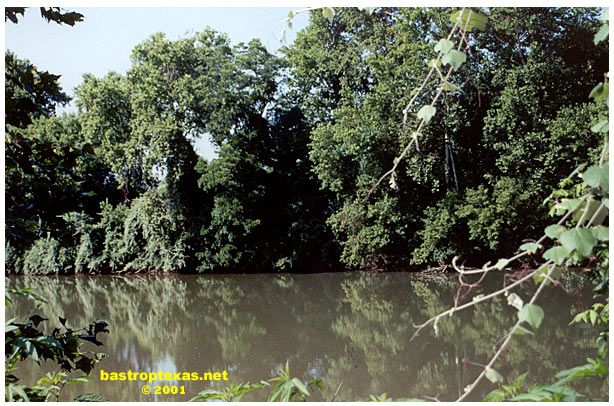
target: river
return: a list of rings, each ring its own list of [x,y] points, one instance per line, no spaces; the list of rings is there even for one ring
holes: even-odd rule
[[[232,382],[256,382],[276,376],[276,371],[288,361],[291,374],[306,381],[320,376],[324,385],[322,390],[313,390],[309,400],[368,400],[370,395],[386,394],[390,398],[431,396],[446,401],[456,399],[481,369],[462,360],[485,364],[494,343],[504,336],[515,321],[517,311],[502,297],[442,319],[436,331],[428,326],[412,343],[413,326],[450,307],[456,290],[456,278],[426,278],[407,273],[337,273],[304,275],[278,274],[204,276],[199,275],[18,277],[7,278],[7,284],[18,288],[30,287],[48,303],[40,305],[19,297],[6,311],[6,317],[24,319],[34,312],[50,318],[41,324],[47,332],[60,325],[57,318],[66,317],[71,328],[83,327],[98,319],[109,323],[109,334],[99,334],[104,347],[87,347],[108,354],[90,375],[94,378],[87,383],[68,385],[62,393],[61,400],[69,400],[82,393],[94,393],[114,401],[186,401],[207,387],[219,389]],[[506,378],[529,371],[527,382],[552,381],[555,372],[585,363],[586,356],[595,356],[597,330],[583,323],[567,326],[579,304],[584,310],[592,297],[588,284],[580,290],[582,298],[549,285],[537,303],[545,309],[546,317],[534,336],[517,336],[496,369]],[[228,382],[181,381],[170,384],[184,387],[185,395],[142,394],[142,381],[102,381],[100,370],[108,372],[227,372]],[[28,360],[17,364],[14,374],[29,385],[56,366],[49,363],[39,366]],[[484,381],[470,398],[477,401],[496,386]],[[265,400],[270,391],[266,388],[246,394],[242,400]],[[515,291],[527,302],[536,286],[531,282]],[[483,287],[487,291],[501,288],[502,277],[492,277]],[[592,395],[607,396],[607,389],[593,384]]]

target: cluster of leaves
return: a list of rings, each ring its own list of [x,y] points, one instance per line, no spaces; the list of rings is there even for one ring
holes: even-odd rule
[[[266,387],[272,387],[267,402],[281,402],[304,401],[310,396],[309,390],[312,386],[316,388],[322,389],[322,381],[319,377],[305,383],[298,378],[291,376],[289,369],[289,362],[286,362],[285,368],[280,368],[277,376],[267,381],[262,381],[255,384],[234,384],[227,387],[220,391],[213,389],[205,389],[189,401],[208,401],[216,399],[220,399],[226,401],[240,402],[243,395],[248,392]]]
[[[598,352],[597,359],[587,358],[588,363],[576,367],[561,371],[555,375],[556,380],[553,384],[539,383],[534,384],[527,388],[523,384],[528,373],[522,374],[512,381],[508,381],[508,384],[503,384],[503,380],[496,381],[500,383],[500,387],[490,392],[484,397],[484,401],[491,402],[513,401],[518,402],[559,402],[563,401],[568,402],[574,402],[580,400],[586,400],[586,396],[573,389],[571,384],[578,381],[591,377],[597,377],[604,378],[608,376],[609,367],[606,362],[607,352],[603,346]],[[591,398],[590,401],[603,401],[603,399],[599,399]]]
[[[84,17],[83,15],[77,12],[69,11],[64,11],[59,7],[40,7],[40,13],[42,18],[49,22],[53,21],[60,25],[65,24],[73,26],[78,22],[83,21]],[[23,16],[27,8],[28,7],[5,7],[5,21],[9,20],[17,25],[19,19],[18,15]]]
[[[545,262],[535,270],[519,277],[510,286],[489,294],[474,297],[472,303],[459,306],[457,298],[454,308],[439,314],[420,326],[416,334],[426,325],[433,321],[436,330],[438,320],[442,316],[502,294],[507,296],[508,304],[518,309],[518,319],[508,334],[500,340],[501,344],[473,383],[467,387],[464,394],[457,400],[463,400],[484,376],[494,383],[503,384],[503,376],[492,367],[515,334],[535,334],[528,327],[538,329],[545,316],[543,309],[534,303],[545,286],[552,283],[559,286],[559,279],[566,267],[598,262],[592,266],[588,265],[587,269],[600,271],[598,275],[602,278],[596,289],[599,295],[607,291],[608,279],[607,275],[608,253],[601,254],[602,262],[594,255],[609,250],[609,227],[602,225],[609,215],[609,170],[608,139],[606,134],[598,164],[583,170],[584,165],[574,170],[582,181],[573,188],[576,195],[571,198],[566,190],[555,191],[550,195],[556,199],[550,214],[562,216],[557,224],[550,225],[545,228],[543,237],[534,242],[529,242],[519,246],[520,253],[510,258],[501,258],[493,267],[488,263],[478,270],[467,271],[464,266],[456,266],[457,257],[453,262],[454,268],[459,272],[462,285],[472,288],[464,279],[467,274],[482,273],[479,283],[492,270],[503,270],[512,262],[527,255],[536,255],[538,250]],[[502,400],[513,395],[510,400],[535,400],[574,401],[581,395],[566,385],[570,382],[591,376],[606,376],[609,368],[604,362],[608,351],[607,328],[598,339],[602,342],[597,360],[587,359],[590,363],[557,374],[558,381],[551,385],[541,384],[533,385],[526,394],[515,395],[524,376],[519,377],[515,385],[507,385],[491,393],[486,399]],[[577,315],[571,323],[582,320],[607,326],[609,319],[609,304],[597,303],[593,308]],[[532,277],[538,287],[527,304],[515,293],[509,294],[511,288]],[[606,81],[594,87],[589,96],[604,107],[609,108],[608,83],[606,74]],[[590,129],[595,133],[608,133],[608,120],[601,120]],[[555,244],[544,252],[542,243],[548,238]],[[607,24],[609,17],[606,11],[601,19]],[[561,184],[568,186],[573,183],[566,179]],[[601,41],[599,33],[595,38],[595,45]],[[602,309],[601,314],[596,311]]]
[[[64,386],[69,384],[86,382],[92,378],[88,376],[97,362],[103,358],[104,354],[82,350],[83,343],[87,341],[99,346],[103,344],[98,340],[97,335],[101,333],[108,333],[107,323],[103,321],[97,321],[84,328],[74,330],[66,326],[66,318],[59,317],[59,321],[62,327],[55,327],[50,335],[45,333],[38,327],[41,323],[49,320],[38,314],[32,314],[25,323],[19,323],[14,319],[6,320],[5,325],[5,351],[6,357],[5,380],[5,401],[48,401],[52,395],[58,399]],[[18,361],[29,359],[40,365],[41,361],[51,360],[59,366],[60,371],[49,373],[37,381],[35,385],[30,387],[20,383],[20,379],[12,373]],[[15,289],[7,288],[5,292],[5,303],[8,307],[13,301],[12,296],[23,296],[36,301],[45,301],[28,289]],[[87,375],[71,379],[66,379],[67,373],[74,370],[82,371]]]

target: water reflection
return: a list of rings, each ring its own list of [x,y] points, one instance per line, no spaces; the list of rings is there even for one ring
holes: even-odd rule
[[[227,371],[233,382],[255,382],[275,376],[275,370],[289,360],[292,374],[306,380],[321,376],[325,382],[323,392],[309,400],[329,400],[336,394],[335,400],[366,400],[369,394],[387,393],[391,397],[439,396],[440,400],[454,400],[479,372],[476,368],[465,369],[460,361],[464,357],[483,363],[496,341],[503,337],[515,319],[515,310],[500,299],[440,320],[437,333],[428,327],[410,344],[414,325],[450,307],[455,290],[453,282],[440,279],[419,280],[408,274],[362,274],[209,276],[170,276],[11,278],[8,283],[16,287],[31,287],[49,302],[36,310],[50,318],[49,331],[59,316],[66,316],[71,326],[76,327],[101,319],[109,323],[110,334],[103,338],[108,356],[99,364],[90,383],[66,387],[65,400],[85,392],[97,393],[115,401],[188,400],[209,384],[201,382],[180,382],[185,388],[186,395],[141,395],[141,382],[100,382],[98,371],[181,372]],[[514,376],[529,370],[529,379],[542,380],[559,370],[584,363],[586,356],[594,352],[596,332],[584,325],[567,326],[578,299],[551,287],[541,304],[548,315],[534,337],[522,336],[516,339],[497,368],[505,375]],[[23,362],[16,374],[29,384],[41,376],[43,368]],[[7,312],[7,317],[26,316],[35,310],[32,303],[19,299]],[[243,400],[265,400],[268,393],[264,390],[246,395]],[[476,399],[493,388],[486,382],[476,393]],[[526,299],[531,292],[519,290],[519,295]],[[210,385],[218,389],[226,383],[216,382]]]

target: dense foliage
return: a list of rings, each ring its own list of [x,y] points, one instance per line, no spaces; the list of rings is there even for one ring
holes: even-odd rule
[[[550,221],[544,201],[581,162],[599,157],[602,134],[590,131],[602,103],[585,97],[608,69],[608,49],[592,42],[598,23],[598,9],[485,9],[489,26],[468,35],[467,63],[452,73],[438,112],[420,137],[420,148],[399,164],[392,187],[371,188],[392,163],[411,135],[400,130],[405,106],[425,76],[437,40],[450,32],[452,9],[345,9],[330,15],[312,12],[310,24],[280,56],[270,55],[258,41],[232,46],[227,36],[208,30],[174,42],[157,33],[136,47],[127,74],[110,73],[101,79],[87,74],[77,91],[78,114],[54,117],[55,107],[68,101],[54,76],[6,53],[6,263],[9,273],[59,273],[141,271],[310,271],[342,266],[351,268],[427,266],[448,263],[456,253],[475,261],[513,253],[523,239],[536,234]],[[200,137],[210,137],[219,155],[209,163],[195,153],[193,142]],[[439,79],[434,76],[416,100],[417,107],[429,100]]]
[[[33,314],[22,324],[14,318],[5,321],[5,350],[6,356],[5,379],[5,401],[35,401],[39,402],[48,401],[54,396],[57,402],[64,387],[69,384],[86,382],[92,378],[88,376],[96,364],[103,358],[104,354],[84,350],[83,346],[84,342],[91,342],[99,346],[103,344],[98,339],[99,333],[108,333],[107,323],[103,321],[96,321],[83,328],[77,329],[69,328],[66,318],[61,316],[57,318],[60,324],[51,333],[45,332],[40,324],[50,320],[39,314]],[[18,363],[30,359],[40,365],[42,361],[49,361],[57,366],[57,370],[49,372],[31,386],[26,385],[15,375]],[[33,293],[30,288],[16,289],[7,287],[5,291],[5,306],[8,308],[17,296],[23,296],[33,301],[45,303],[45,300]],[[81,401],[106,400],[100,397],[84,394],[75,399]],[[66,375],[72,371],[81,371],[87,375],[68,379]]]

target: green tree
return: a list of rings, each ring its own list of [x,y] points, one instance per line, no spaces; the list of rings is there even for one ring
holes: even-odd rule
[[[311,158],[323,188],[335,193],[334,211],[327,221],[343,248],[342,261],[351,267],[418,264],[449,261],[452,253],[464,253],[473,258],[498,252],[509,252],[531,229],[541,227],[547,217],[540,204],[552,190],[552,181],[567,176],[583,158],[576,153],[581,150],[594,154],[600,139],[590,132],[590,112],[595,110],[582,96],[608,63],[604,52],[595,48],[590,34],[596,25],[596,9],[485,9],[489,22],[485,31],[468,33],[467,64],[452,74],[449,81],[460,86],[462,93],[454,88],[446,90],[436,118],[423,131],[418,150],[401,162],[389,187],[380,187],[368,194],[380,176],[389,169],[396,154],[408,143],[411,134],[400,130],[405,105],[427,73],[427,61],[435,57],[435,41],[450,32],[449,9],[398,9],[378,8],[372,14],[355,9],[340,9],[330,21],[320,13],[311,14],[311,23],[298,37],[295,46],[287,51],[295,90],[305,95],[301,103],[315,124],[311,134]],[[433,75],[425,93],[416,99],[416,107],[428,103],[440,79]],[[449,213],[447,232],[432,228],[441,210]],[[489,219],[495,216],[506,217],[493,224]],[[588,49],[592,52],[577,53],[571,49]],[[454,235],[470,235],[469,241]],[[574,125],[562,126],[569,119]],[[499,196],[504,189],[509,197]]]
[[[54,117],[56,107],[70,101],[57,82],[59,76],[40,71],[27,61],[19,59],[8,51],[5,57],[6,69],[5,151],[6,171],[5,175],[7,256],[7,270],[13,271],[18,269],[24,251],[38,238],[45,238],[49,232],[61,239],[65,237],[56,233],[64,229],[63,223],[59,216],[67,211],[75,210],[96,213],[99,199],[112,198],[115,187],[111,173],[95,155],[90,145],[82,139],[80,123],[74,116]]]
[[[6,51],[5,57],[5,132],[8,132],[9,126],[24,128],[36,118],[53,116],[58,105],[65,105],[71,100],[62,90],[58,82],[60,76],[51,74],[45,71],[40,71],[27,60],[18,59],[12,52]]]

